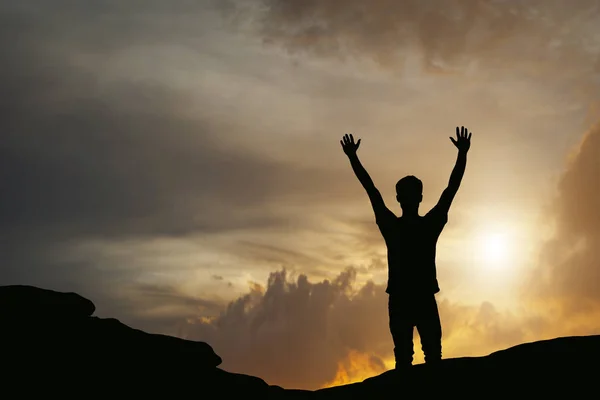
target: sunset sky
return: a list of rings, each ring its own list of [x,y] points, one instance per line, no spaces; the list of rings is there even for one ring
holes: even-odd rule
[[[410,173],[424,180],[423,214],[433,206],[447,183],[457,154],[449,138],[461,124],[473,133],[466,172],[438,245],[439,304],[443,330],[444,358],[487,354],[522,342],[567,335],[600,334],[600,0],[432,0],[428,1],[354,0],[104,0],[100,1],[28,0],[0,4],[0,42],[4,53],[0,74],[0,251],[3,256],[0,284],[28,284],[61,291],[74,291],[95,302],[98,316],[117,318],[135,328],[208,342],[223,359],[222,369],[253,375],[287,388],[316,388],[364,379],[393,367],[392,343],[388,328],[385,249],[368,200],[338,143],[345,132],[363,140],[358,153],[390,209],[400,214],[393,187],[398,179]],[[415,335],[415,363],[424,359]]]

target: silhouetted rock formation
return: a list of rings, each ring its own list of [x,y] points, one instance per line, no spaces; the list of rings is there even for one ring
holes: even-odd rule
[[[163,335],[151,334],[129,327],[114,319],[92,317],[95,307],[92,302],[74,293],[63,293],[27,286],[0,286],[0,334],[2,369],[2,394],[7,398],[35,395],[58,395],[64,398],[85,398],[96,395],[151,397],[155,398],[188,395],[203,398],[228,398],[235,396],[271,398],[378,399],[430,395],[469,398],[508,396],[522,397],[526,395],[551,396],[586,394],[597,398],[598,361],[600,357],[600,336],[561,338],[520,345],[482,357],[447,359],[434,368],[419,364],[404,372],[390,371],[359,383],[314,391],[289,390],[269,385],[260,378],[220,370],[221,359],[208,344]]]
[[[219,385],[221,394],[236,393],[240,391],[252,391],[265,392],[270,387],[261,379],[245,375],[229,373],[216,368],[223,361],[208,344],[164,335],[147,333],[130,327],[114,319],[104,319],[91,316],[96,309],[91,301],[73,293],[63,293],[27,286],[0,286],[1,356],[5,369],[14,374],[13,383],[25,378],[24,389],[45,391],[44,386],[37,386],[42,380],[50,381],[51,387],[60,382],[60,394],[93,383],[96,391],[131,390],[139,394],[149,393],[154,394],[155,390],[168,389],[173,393],[180,391],[182,383],[190,390],[205,391],[205,387]],[[113,387],[119,381],[119,387]]]
[[[564,395],[570,398],[580,395],[597,397],[600,351],[600,336],[581,336],[560,338],[523,344],[482,357],[468,357],[443,360],[439,366],[432,367],[422,364],[403,372],[389,371],[360,383],[325,389],[319,391],[322,398],[388,398],[390,393],[397,393],[398,397],[407,396],[444,396],[466,398],[494,398],[507,397],[524,398],[530,396],[548,396],[553,399]]]
[[[22,319],[29,319],[33,317],[41,318],[48,317],[55,319],[73,319],[89,317],[95,312],[95,306],[93,302],[75,293],[65,293],[23,285],[0,286],[0,319],[10,318],[15,320]]]

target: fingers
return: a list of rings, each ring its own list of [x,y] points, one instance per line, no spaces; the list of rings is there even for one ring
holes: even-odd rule
[[[342,142],[342,146],[346,146],[351,145],[355,146],[357,149],[360,144],[361,139],[357,139],[359,140],[355,143],[354,138],[352,134],[345,134],[342,139],[341,144]]]
[[[462,127],[456,127],[456,138],[457,140],[461,140],[464,138],[465,130],[464,126],[460,126]]]
[[[345,146],[349,144],[350,143],[350,139],[348,134],[345,134],[342,139],[342,145]]]
[[[450,139],[454,145],[457,145],[457,140],[452,137],[450,137]]]
[[[463,126],[459,127],[456,127],[456,133],[457,139],[464,140],[470,140],[472,135],[472,132],[469,132],[468,129]]]

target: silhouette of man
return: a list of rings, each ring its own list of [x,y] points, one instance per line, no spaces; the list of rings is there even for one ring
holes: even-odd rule
[[[396,198],[402,208],[402,216],[398,217],[386,207],[382,196],[358,158],[357,153],[361,140],[355,142],[352,134],[345,134],[341,141],[342,149],[348,157],[354,172],[369,196],[375,215],[376,222],[386,244],[388,263],[388,283],[387,288],[390,331],[393,339],[396,370],[412,366],[414,352],[413,343],[413,334],[415,326],[420,336],[426,364],[432,364],[440,361],[442,357],[442,331],[435,294],[440,291],[437,280],[435,259],[437,241],[448,219],[448,211],[460,185],[465,170],[471,135],[464,127],[456,127],[456,138],[449,137],[458,150],[458,156],[447,187],[443,192],[437,204],[424,216],[419,216],[419,206],[422,200],[423,185],[419,179],[411,175],[400,179],[396,185]]]

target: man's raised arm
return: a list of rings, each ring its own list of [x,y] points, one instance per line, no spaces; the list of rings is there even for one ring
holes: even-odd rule
[[[456,163],[451,174],[447,188],[443,192],[439,201],[435,208],[443,213],[447,213],[459,188],[465,171],[467,159],[467,154],[470,148],[470,143],[471,135],[466,128],[462,127],[459,129],[457,126],[456,131],[456,138],[450,137],[451,141],[458,148],[458,153]]]
[[[352,134],[345,134],[340,142],[344,152],[347,155],[353,170],[356,176],[368,194],[370,200],[378,223],[384,220],[384,218],[390,216],[391,212],[386,206],[382,197],[368,173],[358,158],[357,151],[361,143],[361,139],[355,142]]]

